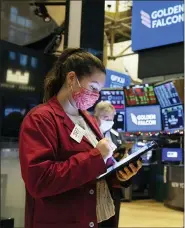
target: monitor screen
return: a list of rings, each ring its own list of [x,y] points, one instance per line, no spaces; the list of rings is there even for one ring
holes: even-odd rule
[[[172,130],[176,130],[183,129],[184,127],[183,109],[183,106],[181,105],[177,106],[175,106],[163,109],[162,110],[162,119],[164,130],[168,131]]]
[[[100,100],[103,101],[107,101],[111,103],[115,108],[117,111],[117,109],[121,110],[125,109],[125,105],[124,94],[123,90],[107,89],[103,90],[101,90],[100,96]]]
[[[124,132],[125,130],[125,111],[123,110],[116,110],[116,114],[114,118],[114,124],[113,129],[117,130],[119,132]]]
[[[162,161],[164,162],[168,161],[169,162],[181,162],[182,160],[182,148],[162,148]]]
[[[126,128],[127,132],[144,132],[161,131],[161,113],[160,106],[158,105],[154,105],[152,106],[146,106],[130,107],[126,108]]]
[[[130,87],[128,87],[124,88],[125,97],[126,101],[126,105],[129,106],[133,106],[150,105],[157,104],[157,100],[154,92],[154,88],[153,85],[150,85],[146,84],[144,85],[138,85]]]
[[[174,84],[173,82],[167,82],[167,83],[157,86],[154,89],[155,93],[162,108],[164,108],[176,105],[181,104],[181,102],[178,94]]]

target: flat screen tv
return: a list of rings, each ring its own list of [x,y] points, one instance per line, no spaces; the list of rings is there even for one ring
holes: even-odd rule
[[[175,86],[173,82],[166,82],[166,83],[156,86],[155,86],[154,90],[158,100],[161,107],[161,108],[165,108],[181,104],[181,101],[179,95]]]
[[[125,108],[125,102],[124,93],[122,89],[103,89],[102,91],[101,89],[100,96],[100,100],[103,101],[107,101],[111,103],[117,111],[118,110],[124,110]]]
[[[151,106],[145,106],[127,107],[126,110],[126,131],[129,132],[156,132],[161,131],[162,127],[161,122],[161,110],[159,105],[155,105]]]
[[[162,109],[162,115],[163,129],[166,131],[172,131],[179,130],[183,130],[184,126],[184,117],[183,106],[181,105],[177,105],[179,106],[174,106]]]
[[[130,107],[131,106],[151,105],[154,105],[158,103],[154,92],[154,88],[153,85],[150,85],[147,84],[143,85],[137,85],[129,87],[125,87],[124,90],[125,96],[126,106]]]

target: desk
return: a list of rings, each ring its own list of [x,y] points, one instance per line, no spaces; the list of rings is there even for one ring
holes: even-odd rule
[[[178,210],[184,210],[184,165],[179,165],[181,166],[175,165],[169,165],[165,167],[166,169],[166,175],[164,175],[164,181],[166,186],[165,187],[165,196],[164,205]]]

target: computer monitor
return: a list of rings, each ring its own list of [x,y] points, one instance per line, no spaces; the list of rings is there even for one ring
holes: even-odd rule
[[[118,110],[124,110],[125,108],[125,102],[124,93],[122,89],[112,89],[104,88],[106,89],[102,89],[100,93],[100,100],[103,101],[107,101],[111,103],[117,111]]]
[[[184,126],[184,121],[183,106],[181,105],[177,105],[179,106],[174,106],[162,109],[162,115],[163,129],[166,131],[170,131],[183,130]]]
[[[154,92],[154,88],[153,85],[145,84],[143,85],[137,85],[129,87],[125,87],[124,89],[126,104],[126,106],[130,107],[131,106],[135,106],[150,105],[154,105],[158,103]]]
[[[156,132],[161,131],[162,127],[161,120],[161,110],[159,105],[155,105],[151,106],[145,106],[127,107],[126,110],[126,131],[129,132]]]
[[[179,95],[173,82],[166,82],[166,83],[156,86],[155,86],[154,90],[160,104],[161,108],[165,108],[181,104],[181,101]]]
[[[182,160],[182,148],[162,148],[162,162],[181,162]]]

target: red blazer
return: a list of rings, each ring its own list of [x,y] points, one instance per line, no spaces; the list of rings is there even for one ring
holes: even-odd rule
[[[22,175],[26,188],[26,203],[25,228],[77,228],[98,227],[96,216],[96,177],[106,171],[106,166],[99,151],[92,146],[84,136],[80,144],[70,137],[70,135],[74,127],[73,123],[65,113],[56,98],[54,96],[48,103],[35,107],[25,118],[21,127],[19,143],[20,160]],[[89,114],[82,112],[81,113],[98,138],[101,139],[102,137],[97,124]]]

